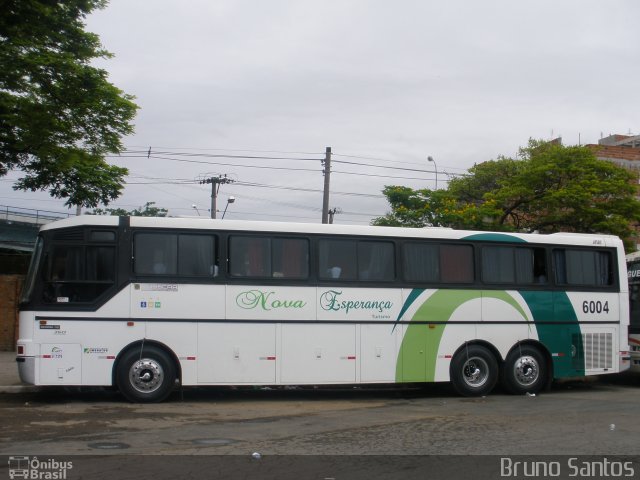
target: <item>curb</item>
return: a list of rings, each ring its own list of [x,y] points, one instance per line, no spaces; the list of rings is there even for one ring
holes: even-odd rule
[[[39,386],[19,385],[12,385],[8,386],[0,386],[0,394],[6,394],[27,393],[32,393],[41,391],[41,388]]]

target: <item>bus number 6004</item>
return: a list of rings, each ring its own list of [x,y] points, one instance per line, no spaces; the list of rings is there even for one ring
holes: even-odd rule
[[[584,300],[582,307],[584,313],[609,313],[609,308],[608,301],[603,302],[599,301],[590,301]]]

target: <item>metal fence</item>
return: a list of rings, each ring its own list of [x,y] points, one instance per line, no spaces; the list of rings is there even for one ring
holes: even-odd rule
[[[33,209],[0,205],[0,221],[28,223],[38,225],[42,225],[57,220],[73,216],[71,213],[67,213]]]

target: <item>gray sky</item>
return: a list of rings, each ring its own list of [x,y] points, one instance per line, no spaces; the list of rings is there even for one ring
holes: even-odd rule
[[[389,210],[381,191],[384,185],[406,185],[414,188],[435,187],[434,164],[426,162],[429,155],[437,161],[439,187],[446,185],[447,174],[460,174],[474,164],[504,155],[511,156],[532,137],[545,139],[561,135],[565,144],[592,143],[611,133],[640,133],[640,27],[640,3],[636,0],[484,0],[397,0],[193,0],[186,2],[162,0],[112,0],[106,9],[90,16],[86,28],[100,35],[103,44],[116,58],[98,64],[110,73],[110,81],[133,96],[141,108],[135,121],[136,134],[123,140],[128,150],[146,153],[140,158],[113,158],[109,160],[131,170],[125,194],[111,205],[131,209],[153,200],[174,215],[195,215],[194,203],[202,216],[208,216],[210,186],[184,183],[205,174],[227,174],[238,182],[221,187],[219,208],[223,209],[229,194],[238,199],[227,211],[227,219],[321,221],[323,179],[320,162],[328,145],[334,150],[330,206],[344,210],[335,222],[364,224]],[[63,201],[53,200],[45,193],[13,193],[6,178],[17,178],[14,172],[0,182],[0,204],[64,212]],[[221,158],[213,155],[296,158],[292,160]]]

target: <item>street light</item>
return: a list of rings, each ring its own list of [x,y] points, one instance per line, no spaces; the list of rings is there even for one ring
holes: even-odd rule
[[[192,208],[195,209],[198,215],[199,217],[200,215],[200,214],[196,204],[192,204]]]
[[[229,205],[230,204],[235,202],[235,197],[231,196],[229,196],[227,201],[222,217],[223,220],[225,216],[225,215]]]
[[[429,156],[428,156],[427,160],[434,163],[435,173],[435,188],[437,191],[438,187],[438,174],[437,165],[433,157]]]

